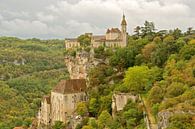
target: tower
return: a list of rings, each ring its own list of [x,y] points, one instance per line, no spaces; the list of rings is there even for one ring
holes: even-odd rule
[[[126,47],[127,45],[127,24],[124,13],[123,16],[121,24],[121,30],[122,40],[121,47]]]
[[[126,18],[125,20],[125,15],[123,13],[123,16],[121,24],[121,29],[122,33],[126,33],[127,25]]]

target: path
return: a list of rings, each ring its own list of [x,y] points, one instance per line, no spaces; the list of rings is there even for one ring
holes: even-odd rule
[[[146,121],[147,125],[147,129],[158,129],[158,127],[155,119],[152,113],[151,107],[150,106],[146,99],[147,98],[142,97],[144,98],[141,99],[144,107],[144,110],[146,114],[146,118],[147,122]]]

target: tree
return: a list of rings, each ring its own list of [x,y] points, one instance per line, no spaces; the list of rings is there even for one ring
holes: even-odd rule
[[[93,127],[89,125],[86,125],[81,128],[83,129],[93,129]]]
[[[141,28],[140,26],[137,26],[134,30],[135,35],[133,35],[137,38],[141,37],[140,36],[140,32]]]
[[[178,82],[174,82],[165,90],[167,90],[166,95],[168,97],[176,97],[182,94],[187,90],[187,86],[186,86],[183,84]]]
[[[59,121],[55,121],[55,124],[51,127],[54,129],[65,129],[65,124],[63,122]]]
[[[167,129],[177,129],[175,128],[184,129],[194,129],[193,120],[192,116],[187,114],[176,114],[172,116],[169,118],[169,124]]]
[[[143,49],[142,48],[142,53],[145,59],[149,62],[151,57],[152,52],[155,50],[156,46],[154,43],[150,43],[146,45],[145,45]]]
[[[111,65],[111,66],[116,67],[117,67],[118,70],[121,71],[124,69],[134,65],[135,55],[136,57],[135,51],[129,47],[130,48],[121,48],[117,49],[115,53],[114,52],[113,56],[110,57],[109,61]]]
[[[97,99],[95,98],[91,98],[89,102],[89,112],[94,116],[96,116],[98,114],[99,108],[99,103]]]
[[[155,30],[155,26],[153,22],[145,21],[144,26],[145,27],[141,27],[141,31],[142,33],[141,32],[142,37],[148,36],[152,36]]]
[[[86,47],[90,45],[91,43],[91,37],[85,34],[83,35],[81,35],[77,38],[80,43],[82,47]]]
[[[153,104],[160,103],[162,101],[163,97],[163,89],[158,86],[156,86],[152,87],[153,88],[149,91],[148,100],[151,101],[149,102]]]
[[[85,102],[79,102],[77,105],[76,111],[79,115],[83,116],[86,115],[86,114],[88,111],[87,107]]]
[[[109,127],[111,125],[112,119],[111,115],[105,110],[103,111],[102,112],[98,118],[98,127],[101,129],[106,128],[104,127]]]
[[[145,88],[149,81],[149,68],[146,66],[136,66],[128,68],[128,70],[126,72],[125,77],[123,81],[124,81],[124,85],[128,87],[129,91],[134,91],[132,92],[140,93],[146,90],[145,89]]]

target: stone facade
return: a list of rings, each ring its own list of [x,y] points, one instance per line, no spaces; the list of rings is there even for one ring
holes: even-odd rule
[[[55,86],[51,92],[51,96],[45,97],[44,98],[41,105],[39,123],[41,124],[48,125],[52,125],[56,122],[54,121],[61,121],[65,123],[74,113],[76,109],[76,106],[78,102],[83,102],[87,101],[86,87],[86,83],[85,79],[72,79],[70,80],[63,80],[58,83],[57,86]]]
[[[51,105],[50,96],[44,96],[42,102],[41,103],[40,118],[40,122],[45,125],[48,125],[50,122],[50,114],[51,108],[50,103]]]
[[[73,39],[75,38],[71,39],[65,39],[65,48],[68,49],[80,47],[80,43],[76,40],[78,39]]]
[[[119,111],[123,110],[123,109],[127,103],[130,98],[134,103],[137,99],[138,101],[138,96],[133,95],[129,93],[115,93],[114,95],[113,93],[112,100],[112,115],[114,116],[117,111]]]
[[[98,46],[115,47],[126,47],[127,45],[127,34],[128,36],[127,29],[127,23],[125,19],[125,18],[124,14],[122,19],[121,26],[121,30],[120,30],[117,28],[115,28],[107,29],[107,31],[105,35],[94,35],[91,33],[87,33],[87,35],[91,37],[91,46],[95,48],[100,47]],[[66,49],[68,49],[80,47],[80,44],[76,38],[74,39],[65,39],[65,45]]]

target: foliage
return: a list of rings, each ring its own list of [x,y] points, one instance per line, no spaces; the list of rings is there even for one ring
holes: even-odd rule
[[[87,107],[85,102],[79,102],[77,105],[76,111],[79,115],[83,116],[86,115],[86,114],[88,111]]]
[[[192,116],[191,115],[183,114],[176,114],[171,117],[169,119],[170,124],[169,125],[167,129],[173,129],[177,128],[182,129],[187,129],[185,128],[189,129],[193,129],[194,128],[193,123]]]
[[[140,93],[144,91],[145,89],[145,87],[149,81],[149,68],[146,66],[133,66],[135,67],[130,67],[127,71],[125,75],[124,82],[124,84],[127,88],[128,86],[129,91],[136,92],[136,93]]]
[[[78,40],[80,43],[82,47],[86,47],[90,45],[91,43],[91,37],[85,34],[84,35],[80,35],[78,38]]]
[[[103,111],[102,112],[99,116],[98,119],[98,125],[99,129],[104,129],[102,128],[109,127],[111,124],[112,118],[110,114],[105,110]]]
[[[55,121],[54,125],[51,127],[54,129],[65,129],[65,124],[64,126],[63,122],[59,121]]]
[[[41,99],[43,95],[48,94],[52,87],[56,85],[59,80],[62,79],[68,78],[63,59],[64,43],[62,40],[48,40],[30,39],[24,40],[16,38],[8,37],[0,37],[0,81],[0,87],[1,91],[0,98],[0,128],[4,128],[11,129],[17,126],[24,126],[29,127],[34,118],[37,114]]]

